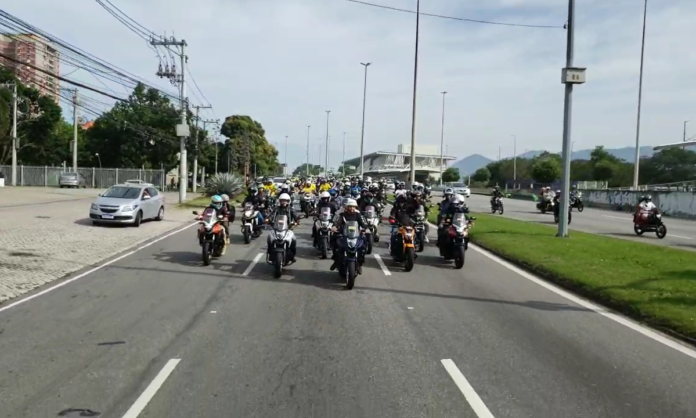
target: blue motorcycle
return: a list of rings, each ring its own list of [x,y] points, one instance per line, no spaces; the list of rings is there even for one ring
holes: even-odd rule
[[[346,288],[349,290],[353,289],[357,275],[361,274],[361,268],[365,258],[364,239],[360,232],[358,221],[350,221],[345,224],[342,235],[340,238],[340,251],[341,263],[338,267],[339,275],[346,280]]]

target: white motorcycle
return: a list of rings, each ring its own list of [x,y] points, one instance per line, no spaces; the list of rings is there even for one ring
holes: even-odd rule
[[[315,228],[316,232],[315,239],[315,246],[321,253],[321,257],[325,260],[328,256],[328,252],[330,247],[331,231],[333,224],[331,216],[331,209],[328,207],[322,207],[318,216],[315,221]]]
[[[241,226],[241,231],[243,235],[245,244],[249,244],[252,237],[258,237],[260,234],[260,226],[258,222],[258,217],[259,213],[254,207],[252,203],[246,203],[244,207],[243,212]]]
[[[365,232],[365,247],[366,245],[365,254],[371,254],[374,242],[379,242],[379,234],[378,229],[380,222],[380,217],[374,206],[370,205],[365,207],[363,214],[368,224],[368,228]]]

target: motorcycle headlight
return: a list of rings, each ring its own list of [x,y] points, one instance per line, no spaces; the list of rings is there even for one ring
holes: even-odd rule
[[[207,230],[211,230],[213,226],[213,224],[205,224],[205,229]]]
[[[322,221],[321,224],[322,228],[329,228],[329,222],[327,221]]]
[[[351,238],[347,239],[347,244],[349,248],[353,248],[356,247],[357,243],[357,238]]]
[[[424,220],[424,216],[417,216],[416,220],[420,222],[423,222]]]

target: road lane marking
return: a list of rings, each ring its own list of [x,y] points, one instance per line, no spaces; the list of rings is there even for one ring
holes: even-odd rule
[[[460,390],[472,409],[474,411],[478,418],[494,418],[493,415],[484,403],[471,385],[455,364],[451,359],[444,359],[440,361],[444,367]]]
[[[44,295],[55,290],[85,277],[93,273],[119,261],[143,249],[183,231],[200,223],[196,222],[162,236],[117,257],[101,264],[85,272],[48,288],[32,295],[31,295],[0,308],[0,313],[9,309],[27,302],[31,300]]]
[[[633,219],[628,217],[619,217],[606,215],[602,215],[603,217],[628,221],[633,221]],[[679,238],[682,239],[693,240],[694,238],[683,236],[672,234],[670,232],[669,237]]]
[[[254,267],[259,261],[264,254],[265,253],[258,253],[251,263],[247,268],[242,275],[243,276],[248,276]]]
[[[386,276],[391,276],[391,272],[390,272],[385,264],[382,259],[380,255],[376,254],[374,254],[374,257],[379,265],[381,269]]]
[[[157,392],[182,359],[170,359],[150,384],[126,413],[122,418],[137,418]]]

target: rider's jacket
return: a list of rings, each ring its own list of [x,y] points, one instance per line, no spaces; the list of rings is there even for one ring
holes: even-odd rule
[[[316,211],[319,212],[321,211],[321,208],[325,207],[329,207],[331,210],[331,215],[334,215],[337,211],[338,209],[335,203],[331,201],[327,202],[321,200],[317,203],[316,207]]]
[[[358,222],[359,226],[364,229],[368,227],[367,223],[363,216],[359,212],[349,213],[345,211],[338,215],[333,225],[338,229],[339,233],[342,231],[344,226],[346,222],[354,222],[352,221]]]
[[[275,222],[275,219],[280,215],[284,215],[288,216],[289,222],[297,223],[299,222],[299,218],[293,209],[289,205],[286,207],[278,206],[269,218],[269,222],[271,223]]]

